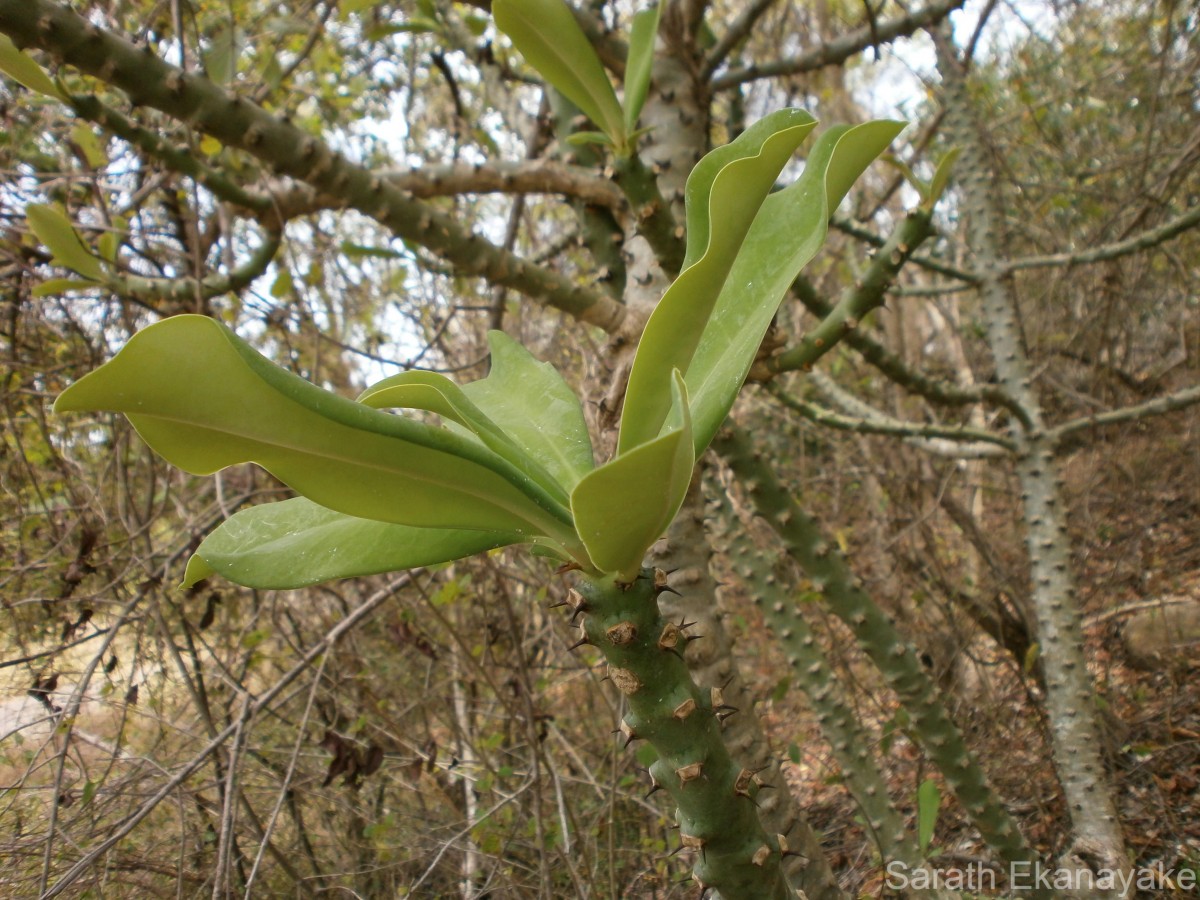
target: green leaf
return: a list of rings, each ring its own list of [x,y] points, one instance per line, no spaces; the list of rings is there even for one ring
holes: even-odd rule
[[[920,852],[923,857],[927,855],[929,846],[932,839],[938,816],[940,804],[940,790],[934,781],[927,779],[919,787],[917,792],[918,820],[918,836]]]
[[[468,15],[463,18],[464,23],[472,34],[476,37],[481,37],[485,34],[488,24],[486,17],[477,15]]]
[[[289,296],[295,292],[294,281],[289,269],[285,267],[281,267],[278,271],[276,276],[271,285],[269,292],[273,298],[280,299]]]
[[[882,155],[881,160],[896,169],[912,188],[918,192],[923,202],[928,200],[928,186],[923,180],[919,178],[909,165],[892,153]]]
[[[103,286],[98,282],[86,280],[63,278],[49,279],[32,288],[31,295],[38,298],[48,296],[86,290]]]
[[[454,422],[476,435],[485,445],[523,471],[563,502],[580,479],[594,468],[591,443],[581,405],[575,394],[551,365],[537,360],[519,343],[498,330],[488,334],[491,357],[491,372],[486,378],[460,386],[441,375],[425,372],[405,372],[372,386],[360,396],[358,401],[375,408],[398,407],[426,409]]]
[[[222,25],[209,37],[208,47],[203,53],[204,67],[209,78],[219,85],[226,85],[237,77],[238,61],[243,41],[238,29]]]
[[[89,252],[66,216],[55,207],[30,203],[26,208],[26,215],[30,228],[42,243],[49,248],[53,256],[53,262],[68,268],[89,279],[102,282],[105,278],[103,267],[97,258]]]
[[[646,552],[668,527],[682,503],[690,482],[695,459],[687,393],[681,374],[672,372],[673,402],[667,424],[660,436],[594,470],[577,484],[571,499],[577,530],[594,564],[603,572],[615,572],[624,581],[632,581],[636,576]]]
[[[583,410],[578,397],[551,364],[537,360],[524,346],[500,331],[491,331],[488,336],[492,369],[487,377],[464,386],[463,390],[486,414],[528,454],[544,466],[568,492],[595,467],[593,451]]]
[[[626,131],[632,133],[636,128],[639,116],[646,99],[651,79],[654,56],[654,46],[660,20],[662,3],[658,0],[652,8],[641,11],[634,16],[631,26],[624,84],[624,123]]]
[[[48,74],[30,57],[18,49],[7,35],[0,35],[0,71],[30,90],[58,99],[63,99],[63,95]]]
[[[348,257],[355,260],[368,257],[386,259],[404,259],[405,253],[386,247],[382,247],[359,244],[349,241],[344,241],[339,245],[339,250]]]
[[[453,423],[480,440],[484,445],[520,470],[563,504],[568,504],[568,493],[557,480],[536,461],[530,457],[467,396],[463,388],[441,374],[423,371],[408,371],[389,378],[369,388],[357,398],[359,402],[376,409],[389,408],[420,409],[436,413],[449,423]]]
[[[618,447],[621,454],[655,437],[662,426],[670,403],[670,372],[676,368],[686,373],[722,287],[755,216],[786,162],[817,122],[804,111],[791,109],[778,111],[756,122],[733,142],[709,152],[691,172],[686,185],[687,247],[683,271],[666,293],[645,326],[626,392]]]
[[[293,589],[337,578],[355,577],[438,564],[526,540],[516,532],[500,532],[418,528],[352,517],[324,508],[303,497],[251,507],[236,513],[205,538],[188,563],[182,587],[189,587],[214,573],[243,586],[259,589]]]
[[[630,411],[628,397],[622,425],[622,448],[633,446],[653,429],[662,402],[652,393],[658,356],[666,351],[684,373],[690,397],[696,455],[705,449],[730,410],[779,305],[796,276],[824,243],[829,218],[858,176],[904,126],[896,122],[873,122],[853,127],[839,126],[825,131],[812,149],[801,177],[794,184],[765,198],[714,301],[695,309],[688,294],[672,286],[651,317],[635,360],[634,371],[641,365],[648,372],[640,374],[635,408]],[[724,169],[713,188],[712,216],[715,247],[719,225],[735,213],[727,212],[723,199]],[[681,348],[690,352],[686,361],[671,346],[672,335],[686,335]],[[628,440],[625,435],[626,421],[632,413],[640,420]],[[631,373],[630,394],[635,388]]]
[[[947,187],[952,169],[961,152],[961,148],[956,146],[950,149],[939,161],[930,182],[926,202],[927,208],[932,209],[941,197]]]
[[[102,169],[108,165],[108,156],[102,141],[97,136],[90,125],[84,122],[79,122],[70,130],[71,138],[79,148],[88,164],[94,169]]]
[[[99,238],[97,248],[101,258],[110,263],[115,263],[117,254],[122,238],[119,232],[113,230],[109,230],[102,233]]]
[[[593,47],[579,26],[570,8],[561,0],[493,0],[492,9],[496,26],[508,36],[527,62],[553,86],[574,103],[620,147],[624,144],[623,114],[610,81]]]
[[[1041,648],[1039,642],[1034,642],[1029,645],[1024,655],[1022,666],[1023,672],[1028,675],[1032,673],[1035,669],[1039,660]]]
[[[386,414],[320,389],[272,364],[221,324],[202,316],[177,316],[140,331],[112,361],[68,388],[56,401],[55,411],[107,410],[125,413],[148,444],[172,463],[194,474],[208,474],[237,463],[255,461],[300,493],[322,505],[348,515],[419,527],[475,529],[547,536],[574,546],[569,513],[508,463],[474,441],[403,417]]]
[[[603,145],[612,146],[612,141],[608,135],[603,132],[595,131],[580,131],[573,133],[566,137],[566,143],[572,146],[599,145]]]
[[[361,13],[379,5],[383,0],[343,0],[339,5],[339,17],[342,21],[346,21],[352,13]]]
[[[280,64],[278,55],[272,54],[266,61],[261,74],[261,80],[273,90],[278,88],[282,82],[283,74],[283,69]]]
[[[771,700],[776,703],[781,702],[786,697],[791,685],[791,680],[790,676],[784,676],[775,685],[771,693]]]

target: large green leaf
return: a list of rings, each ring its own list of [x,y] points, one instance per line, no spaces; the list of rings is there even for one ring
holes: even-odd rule
[[[564,505],[569,502],[567,491],[535,460],[522,451],[518,445],[468,398],[461,387],[443,375],[422,371],[408,371],[391,377],[372,386],[359,396],[358,401],[375,409],[390,408],[421,409],[436,413],[453,429],[453,425],[459,426],[465,434],[473,435],[494,452],[515,466]]]
[[[683,372],[690,397],[696,455],[703,452],[733,405],[773,317],[793,280],[825,241],[829,217],[861,172],[903,128],[902,122],[873,122],[854,127],[839,126],[825,131],[812,149],[801,177],[792,185],[764,199],[713,299],[710,285],[691,279],[689,273],[704,266],[707,253],[677,280],[649,319],[635,361],[622,421],[621,446],[622,453],[655,435],[661,427],[665,378],[662,372],[662,355]],[[738,161],[723,168],[714,181],[710,205],[713,234],[708,246],[718,248],[724,221],[738,213],[725,205],[725,184],[736,190],[737,180],[727,181],[727,174]],[[686,275],[690,280],[679,288]]]
[[[358,398],[361,403],[377,408],[392,406],[430,410],[469,430],[494,451],[518,467],[566,504],[569,491],[594,465],[589,435],[579,400],[552,365],[538,361],[519,343],[498,330],[488,335],[491,352],[491,371],[486,378],[460,386],[443,376],[425,372],[404,372],[373,385]]]
[[[491,369],[487,377],[463,386],[463,391],[533,458],[540,462],[568,492],[595,466],[592,447],[582,407],[577,396],[552,365],[538,360],[521,344],[500,331],[491,331],[488,336],[491,353]]]
[[[768,197],[755,220],[712,311],[685,376],[692,405],[694,448],[698,456],[707,447],[729,412],[757,354],[763,338],[779,306],[795,278],[823,245],[830,217],[856,179],[905,126],[900,122],[878,121],[857,126],[829,128],[815,144],[800,178],[787,188]]]
[[[348,515],[411,526],[473,529],[548,536],[568,546],[575,545],[569,512],[505,460],[470,439],[399,416],[386,414],[325,391],[275,366],[218,322],[199,316],[180,316],[163,321],[139,332],[112,361],[75,383],[57,399],[56,411],[107,410],[125,413],[143,438],[166,459],[191,473],[207,474],[233,464],[254,461],[315,502]]]
[[[492,9],[497,27],[511,39],[513,44],[531,66],[578,107],[619,146],[624,146],[625,138],[622,110],[610,81],[593,47],[580,28],[570,8],[561,0],[493,0]]]
[[[660,20],[662,4],[661,0],[655,0],[653,7],[638,12],[634,17],[631,25],[624,81],[624,122],[626,130],[631,133],[636,129],[638,119],[647,96],[652,74],[654,55],[654,46]]]
[[[99,260],[85,246],[67,217],[55,207],[30,203],[26,208],[26,217],[31,229],[41,242],[51,250],[54,262],[68,268],[93,281],[103,281],[106,275]]]
[[[577,530],[593,562],[601,571],[618,573],[623,580],[630,581],[635,577],[647,550],[664,532],[680,508],[689,485],[695,460],[687,391],[680,374],[677,370],[671,377],[673,401],[665,428],[660,436],[594,470],[577,484],[571,499]]]
[[[684,270],[668,290],[644,329],[626,391],[618,448],[622,454],[658,436],[671,402],[671,372],[675,369],[686,372],[730,270],[761,205],[787,161],[817,122],[802,110],[780,110],[760,120],[731,143],[707,153],[689,176],[686,188],[687,234],[688,240]]]
[[[237,584],[257,589],[293,589],[337,578],[356,577],[437,564],[526,540],[515,532],[499,532],[419,528],[353,517],[327,509],[303,497],[251,507],[236,513],[206,537],[188,563],[183,584],[186,588],[215,573]]]

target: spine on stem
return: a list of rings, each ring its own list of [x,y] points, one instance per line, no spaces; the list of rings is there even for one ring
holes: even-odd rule
[[[612,577],[584,578],[568,602],[581,621],[582,643],[594,644],[606,658],[609,678],[626,699],[628,710],[620,728],[626,745],[643,738],[653,746],[659,757],[650,767],[651,791],[665,790],[676,805],[681,845],[695,853],[693,879],[703,888],[714,888],[724,900],[794,898],[780,863],[789,850],[785,837],[768,835],[760,823],[754,797],[767,787],[752,771],[739,767],[732,759],[722,738],[721,721],[731,713],[717,688],[701,689],[692,679],[683,658],[690,622],[666,620],[658,610],[657,595],[668,588],[664,572],[644,568],[632,584],[623,584]]]

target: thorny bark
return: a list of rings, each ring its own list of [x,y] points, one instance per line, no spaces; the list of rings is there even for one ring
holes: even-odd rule
[[[679,594],[663,593],[658,603],[666,620],[693,622],[698,638],[690,642],[684,657],[690,671],[700,687],[721,689],[726,703],[739,711],[726,719],[723,729],[728,751],[741,766],[760,773],[763,780],[777,789],[761,793],[757,800],[759,816],[769,834],[782,834],[802,855],[790,856],[783,862],[789,878],[813,900],[837,900],[842,896],[818,837],[808,825],[786,785],[777,753],[773,753],[754,708],[754,698],[735,661],[732,642],[724,627],[715,582],[708,568],[712,550],[704,525],[704,499],[698,476],[666,538],[651,553],[655,565],[670,573],[669,583]]]
[[[963,150],[959,162],[963,216],[968,220],[986,331],[1000,384],[1026,413],[1027,424],[1014,423],[1013,431],[1032,581],[1031,599],[1037,621],[1037,637],[1042,649],[1051,749],[1073,827],[1074,841],[1064,855],[1063,864],[1086,874],[1099,869],[1128,871],[1129,861],[1116,810],[1115,791],[1105,768],[1095,687],[1087,668],[1079,609],[1075,600],[1064,500],[1053,441],[1043,425],[1041,404],[1032,383],[1031,370],[1022,339],[1017,305],[1007,271],[1002,226],[993,195],[993,177],[985,156],[982,138],[971,115],[961,64],[954,54],[946,34],[935,32],[948,131]]]

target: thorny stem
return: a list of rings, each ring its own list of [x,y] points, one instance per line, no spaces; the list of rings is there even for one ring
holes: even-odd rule
[[[753,798],[767,786],[758,782],[753,771],[739,768],[731,758],[721,734],[721,721],[729,713],[719,689],[702,690],[693,680],[683,659],[688,624],[665,620],[655,598],[667,586],[664,572],[644,568],[632,584],[622,584],[610,576],[583,579],[568,601],[574,612],[582,618],[583,642],[595,645],[608,662],[608,675],[629,705],[620,730],[625,744],[645,738],[659,755],[650,768],[653,790],[665,789],[676,805],[681,844],[696,854],[692,877],[703,887],[715,889],[724,900],[773,900],[794,897],[783,873],[781,859],[788,850],[786,836],[768,837],[760,822]]]

